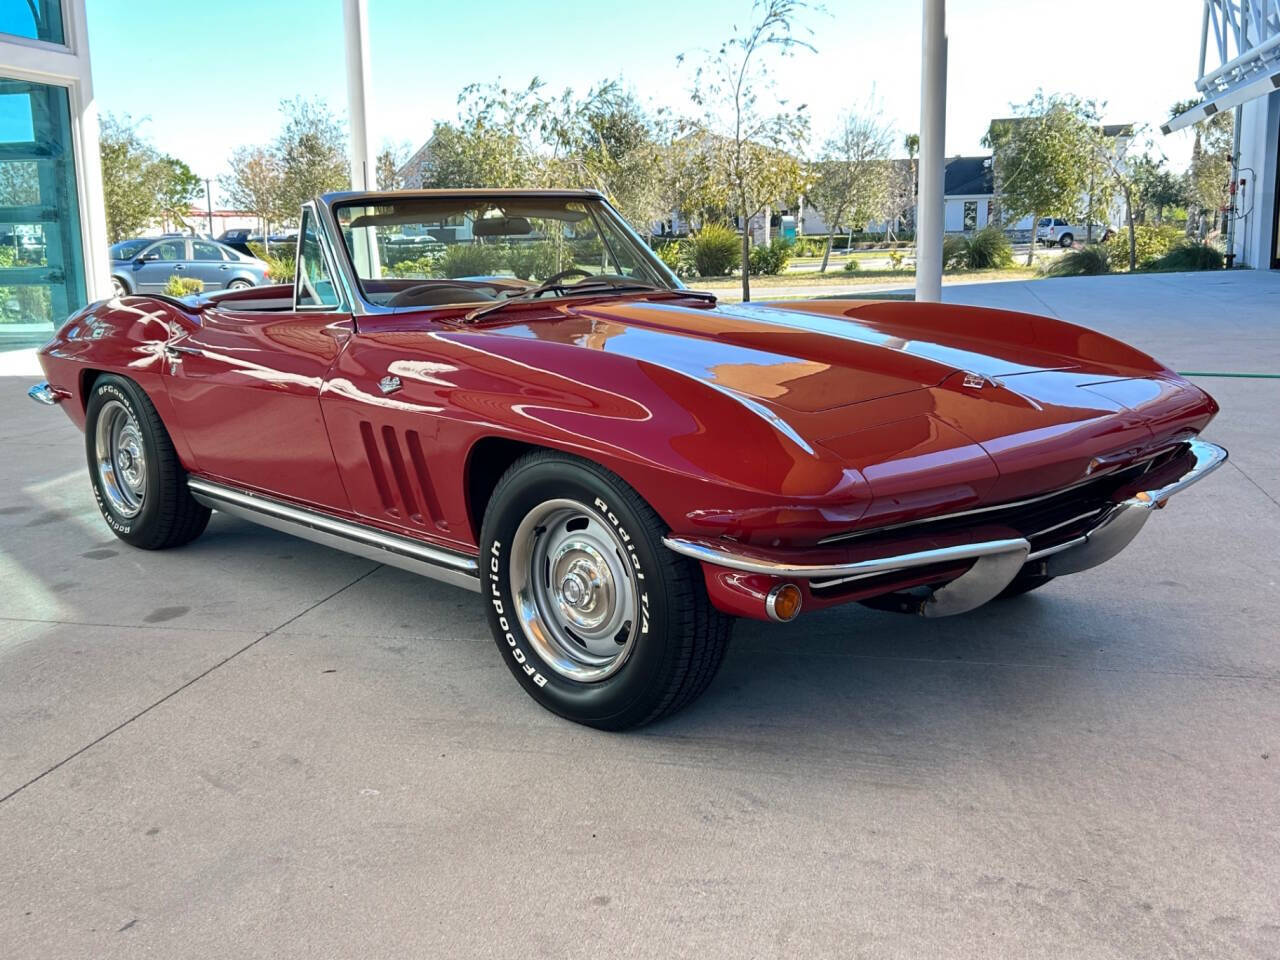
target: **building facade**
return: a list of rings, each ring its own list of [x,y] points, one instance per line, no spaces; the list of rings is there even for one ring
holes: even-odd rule
[[[1280,269],[1280,166],[1276,160],[1280,150],[1280,89],[1271,94],[1251,100],[1241,106],[1241,126],[1239,170],[1236,180],[1234,253],[1238,264],[1265,269]]]
[[[47,341],[57,323],[86,303],[111,293],[98,143],[98,121],[92,90],[84,0],[34,0],[0,5],[0,350]]]
[[[1235,110],[1238,151],[1231,178],[1227,210],[1231,236],[1231,249],[1236,265],[1265,269],[1280,269],[1280,84],[1280,0],[1203,0],[1199,71],[1195,84],[1203,100],[1174,118],[1161,128],[1166,135],[1228,110]]]

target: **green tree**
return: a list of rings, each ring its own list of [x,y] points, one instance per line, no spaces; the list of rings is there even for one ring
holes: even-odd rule
[[[704,135],[696,130],[690,132],[686,124],[678,124],[671,140],[660,149],[657,161],[657,175],[654,179],[658,189],[661,215],[674,214],[692,226],[722,220],[731,200],[724,183],[717,175]]]
[[[523,164],[523,149],[517,137],[481,124],[464,125],[438,121],[430,138],[430,148],[422,166],[422,185],[427,188],[518,187],[529,186],[528,171]]]
[[[161,155],[154,160],[150,168],[150,175],[154,184],[156,206],[161,216],[184,228],[188,227],[187,219],[196,198],[202,194],[203,181],[195,175],[186,163],[171,156]]]
[[[1196,138],[1192,143],[1192,158],[1188,167],[1185,188],[1188,204],[1199,216],[1188,216],[1187,231],[1192,233],[1196,219],[1202,222],[1201,232],[1219,228],[1222,211],[1230,199],[1231,156],[1234,140],[1235,114],[1230,110],[1221,110],[1209,118],[1194,125],[1193,131]],[[1173,107],[1174,116],[1197,105],[1198,101],[1188,101]]]
[[[136,124],[127,117],[118,118],[105,113],[100,126],[100,150],[108,235],[113,242],[129,238],[143,231],[157,217],[158,207],[150,168],[156,158],[156,150],[138,134]]]
[[[375,159],[376,183],[378,190],[396,190],[404,187],[404,183],[400,175],[400,171],[408,158],[408,148],[405,144],[396,145],[385,143]]]
[[[835,230],[856,225],[885,216],[890,204],[892,165],[889,157],[891,146],[891,131],[877,111],[869,109],[864,113],[849,112],[842,119],[838,132],[824,144],[821,156],[812,169],[814,183],[806,194],[829,227],[820,272],[827,270]]]
[[[285,123],[273,146],[281,171],[281,205],[295,218],[303,204],[323,193],[350,188],[350,170],[344,124],[337,118],[322,100],[299,98],[281,101],[280,109],[285,118]]]
[[[703,113],[698,123],[716,180],[722,183],[742,228],[742,293],[744,302],[749,300],[750,219],[773,203],[784,203],[799,196],[807,185],[806,171],[796,156],[802,149],[810,127],[805,106],[792,107],[776,96],[771,70],[776,58],[792,56],[799,50],[814,51],[813,44],[795,34],[797,16],[806,5],[800,0],[755,0],[752,21],[743,31],[738,29],[713,52],[705,53],[694,75],[691,100]]]
[[[260,219],[263,237],[269,236],[271,223],[280,221],[296,214],[284,210],[282,205],[283,177],[278,158],[271,148],[260,146],[242,146],[233,151],[230,161],[231,173],[219,177],[219,182],[231,205],[236,208],[250,212]]]
[[[1165,209],[1186,204],[1186,191],[1183,179],[1164,168],[1162,159],[1161,164],[1149,175],[1143,186],[1143,195],[1146,208],[1153,210],[1156,223],[1162,223]]]
[[[670,211],[663,208],[663,192],[660,179],[652,174],[660,164],[665,128],[662,117],[650,114],[631,91],[612,79],[593,86],[581,100],[568,89],[559,100],[548,104],[540,130],[552,145],[553,166],[563,172],[563,181],[600,190],[629,221],[638,226],[647,226]]]
[[[1019,115],[1015,120],[993,123],[986,141],[996,155],[1002,212],[1015,221],[1029,214],[1032,224],[1027,263],[1033,262],[1037,224],[1042,216],[1076,219],[1081,214],[1081,199],[1097,181],[1099,170],[1097,111],[1094,103],[1067,96],[1048,96],[1039,92],[1029,102],[1015,109]]]

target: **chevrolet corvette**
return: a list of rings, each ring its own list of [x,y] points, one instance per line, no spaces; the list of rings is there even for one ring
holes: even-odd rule
[[[565,718],[608,730],[639,726],[686,706],[708,687],[725,654],[734,617],[790,622],[803,612],[856,601],[925,618],[960,614],[1102,564],[1125,548],[1159,507],[1224,462],[1227,452],[1200,437],[1218,408],[1207,394],[1143,352],[1086,328],[1034,315],[931,303],[835,299],[729,305],[684,286],[599,194],[587,191],[457,190],[327,194],[302,208],[293,283],[175,299],[157,293],[96,301],[69,318],[39,355],[47,380],[29,391],[35,401],[60,406],[84,432],[89,476],[103,519],[119,539],[141,549],[178,548],[200,536],[215,509],[480,593],[500,656],[533,699]]]

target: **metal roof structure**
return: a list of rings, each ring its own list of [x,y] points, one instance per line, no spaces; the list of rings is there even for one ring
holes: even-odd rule
[[[1196,85],[1205,98],[1201,103],[1172,119],[1161,127],[1163,133],[1168,134],[1280,88],[1280,0],[1204,0],[1199,72]]]

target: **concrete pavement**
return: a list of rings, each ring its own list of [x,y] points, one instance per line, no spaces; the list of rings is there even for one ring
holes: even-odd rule
[[[805,616],[789,627],[740,622],[724,668],[706,696],[686,712],[638,733],[608,736],[545,714],[519,691],[492,645],[475,596],[217,515],[199,542],[167,554],[136,551],[111,538],[91,503],[81,438],[62,415],[26,401],[27,377],[0,377],[0,950],[5,957],[873,957],[1274,958],[1280,951],[1280,380],[1202,379],[1224,406],[1210,434],[1232,448],[1230,465],[1172,503],[1117,561],[1022,598],[943,621],[916,620],[854,607]],[[1200,278],[1128,288],[1124,277],[963,287],[965,299],[1056,313],[1127,337],[1184,369],[1280,372],[1280,276],[1236,274],[1240,285],[1209,291]]]

